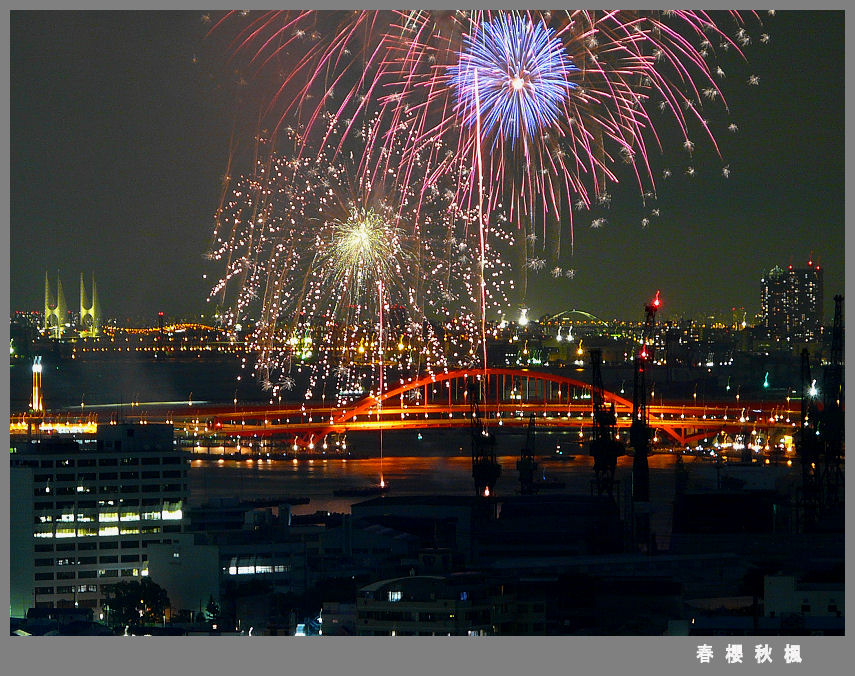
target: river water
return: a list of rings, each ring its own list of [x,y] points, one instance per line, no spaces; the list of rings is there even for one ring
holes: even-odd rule
[[[199,458],[192,459],[189,475],[192,504],[201,504],[211,499],[234,497],[245,500],[267,498],[309,497],[310,503],[292,507],[293,514],[309,514],[319,511],[349,513],[352,505],[369,497],[339,497],[332,494],[339,489],[363,488],[378,484],[381,474],[390,487],[389,495],[400,496],[423,495],[472,495],[474,491],[471,473],[471,458],[466,454],[454,456],[395,456],[380,458],[339,458],[304,460],[251,460]],[[577,456],[572,462],[538,458],[538,476],[566,483],[562,490],[550,489],[540,493],[592,494],[593,459],[587,456]],[[674,493],[674,457],[653,455],[650,459],[651,498],[663,520],[659,532],[670,528],[671,503]],[[515,464],[518,456],[501,456],[497,458],[503,470],[495,488],[497,497],[519,494],[520,485]],[[619,458],[616,478],[620,486],[618,504],[625,504],[631,480],[632,458]]]
[[[473,495],[474,489],[471,474],[471,460],[468,451],[454,455],[417,455],[395,454],[379,457],[290,460],[272,459],[247,461],[230,458],[193,458],[189,474],[192,504],[201,504],[210,499],[234,497],[245,500],[267,498],[309,497],[309,504],[292,506],[292,514],[299,515],[322,511],[350,513],[351,505],[371,497],[340,497],[333,494],[336,489],[362,488],[378,484],[381,474],[390,487],[389,496],[436,495]],[[735,467],[716,468],[710,461],[688,456],[683,463],[689,474],[689,490],[714,490],[720,477],[731,476],[744,481],[752,488],[780,489],[797,484],[801,477],[797,466]],[[650,525],[662,550],[669,548],[675,490],[676,456],[669,454],[649,456],[650,478]],[[571,461],[538,458],[538,475],[566,483],[562,489],[543,490],[541,494],[557,494],[592,495],[593,458],[579,454]],[[503,471],[494,489],[497,497],[519,494],[519,479],[515,464],[519,456],[507,454],[497,457]],[[624,456],[618,459],[616,499],[622,516],[626,519],[631,498],[632,457]]]

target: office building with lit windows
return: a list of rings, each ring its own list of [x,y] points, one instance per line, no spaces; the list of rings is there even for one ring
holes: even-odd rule
[[[26,441],[12,448],[10,486],[10,604],[11,616],[24,616],[30,607],[71,607],[92,608],[97,618],[103,603],[103,587],[122,581],[137,579],[147,560],[146,548],[151,544],[168,543],[186,528],[184,514],[188,497],[187,465],[182,453],[173,442],[173,425],[153,424],[116,424],[99,426],[94,440],[80,441],[50,437]]]
[[[785,271],[776,265],[761,280],[761,313],[764,325],[768,331],[770,336],[794,344],[815,342],[821,340],[823,313],[823,269],[809,260],[806,268],[794,268],[791,264]]]

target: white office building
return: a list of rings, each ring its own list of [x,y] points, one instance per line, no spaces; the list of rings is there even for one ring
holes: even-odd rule
[[[103,605],[103,587],[125,580],[138,580],[147,560],[146,548],[151,544],[168,543],[185,529],[184,513],[188,497],[187,461],[173,441],[173,426],[158,424],[114,424],[99,426],[95,440],[79,441],[49,437],[25,442],[12,449],[10,485],[10,606],[11,616],[24,616],[29,607],[70,607],[93,608],[97,619]]]

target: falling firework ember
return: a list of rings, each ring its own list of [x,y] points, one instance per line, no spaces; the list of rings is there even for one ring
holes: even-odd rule
[[[475,362],[480,341],[478,331],[480,280],[477,215],[456,206],[447,175],[423,193],[396,180],[396,175],[359,176],[355,170],[361,155],[342,149],[342,126],[332,122],[325,132],[326,144],[314,159],[299,155],[298,132],[286,131],[281,142],[295,150],[288,154],[274,151],[269,143],[262,147],[254,173],[239,180],[218,218],[210,258],[226,266],[224,277],[211,289],[221,322],[227,327],[251,326],[251,342],[258,355],[256,369],[259,380],[271,383],[271,397],[280,395],[292,371],[307,370],[309,386],[306,395],[341,400],[374,391],[378,363],[401,378]],[[508,306],[507,294],[514,286],[502,253],[514,243],[500,217],[489,231],[488,260],[485,270],[488,311],[497,315]],[[382,355],[378,318],[383,309]],[[377,282],[383,282],[383,298],[378,297]],[[363,124],[366,135],[372,123]]]

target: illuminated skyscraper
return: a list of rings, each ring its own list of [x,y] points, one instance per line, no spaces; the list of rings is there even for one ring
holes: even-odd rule
[[[822,332],[823,304],[823,269],[809,260],[806,268],[794,268],[791,264],[786,271],[775,265],[761,280],[761,311],[764,325],[772,336],[787,341],[792,344],[814,342],[820,340]]]

